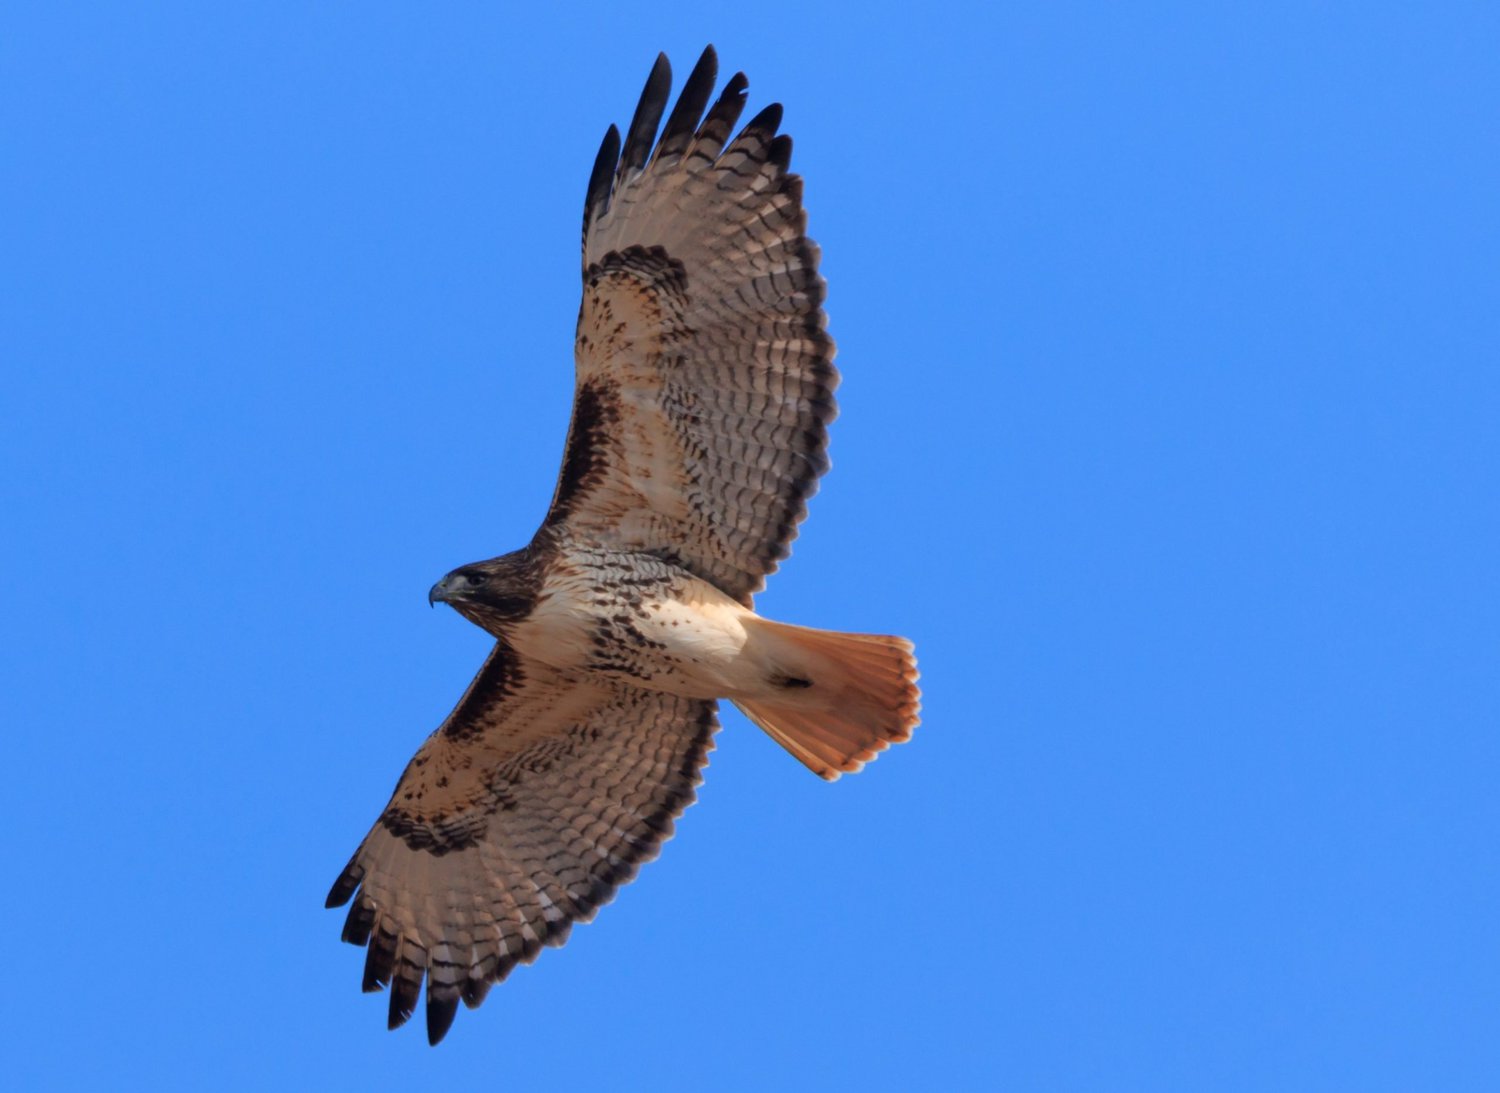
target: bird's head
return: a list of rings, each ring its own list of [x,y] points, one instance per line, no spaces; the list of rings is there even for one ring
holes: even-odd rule
[[[429,604],[447,603],[469,620],[498,636],[502,625],[520,620],[529,614],[536,601],[536,588],[527,567],[518,563],[516,556],[509,555],[459,567],[438,581],[429,591]]]

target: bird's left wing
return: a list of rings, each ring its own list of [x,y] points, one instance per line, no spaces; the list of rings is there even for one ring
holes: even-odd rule
[[[334,908],[354,898],[343,932],[344,941],[368,946],[363,985],[368,992],[390,985],[389,1026],[401,1026],[415,1010],[424,976],[427,980],[427,1023],[430,1042],[439,1041],[452,1023],[460,999],[473,1008],[515,965],[533,961],[543,945],[562,945],[574,922],[587,922],[670,836],[674,819],[693,799],[717,724],[714,702],[583,682],[520,655],[499,642],[458,706],[409,763],[389,803],[331,890],[326,904]]]
[[[801,179],[790,171],[791,139],[778,131],[782,108],[770,105],[732,136],[747,95],[744,74],[734,75],[705,115],[718,67],[711,47],[703,53],[657,138],[656,129],[667,103],[671,70],[662,56],[651,73],[623,142],[612,126],[601,147],[585,198],[584,285],[575,346],[575,400],[563,466],[545,525],[582,544],[654,554],[681,566],[745,604],[787,553],[819,477],[827,469],[827,425],[835,415],[834,343],[825,330],[818,247],[807,237]]]

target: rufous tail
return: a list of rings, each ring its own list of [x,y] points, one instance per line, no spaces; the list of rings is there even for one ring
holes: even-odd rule
[[[751,625],[751,643],[764,661],[773,666],[765,694],[734,696],[735,706],[800,761],[825,780],[836,780],[841,774],[856,772],[891,744],[907,741],[919,722],[920,694],[912,643],[901,637],[844,633],[799,627],[756,618]]]

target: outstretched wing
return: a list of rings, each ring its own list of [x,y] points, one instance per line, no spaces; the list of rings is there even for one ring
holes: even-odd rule
[[[451,1025],[460,999],[473,1008],[516,964],[532,962],[543,945],[562,945],[574,922],[587,922],[671,835],[674,819],[693,799],[717,724],[714,703],[625,688],[606,689],[573,679],[517,653],[499,642],[458,706],[411,760],[385,810],[330,891],[329,908],[354,898],[342,939],[368,948],[363,985],[368,992],[390,985],[389,1027],[399,1027],[414,1011],[426,975],[428,1039],[438,1043]]]
[[[583,247],[584,289],[575,350],[576,393],[564,464],[547,522],[579,541],[652,553],[673,560],[746,604],[787,551],[819,477],[826,469],[826,425],[835,415],[834,343],[824,329],[824,283],[817,273],[818,249],[806,236],[800,177],[788,172],[792,140],[777,133],[782,108],[769,106],[729,141],[745,101],[746,78],[737,73],[704,117],[718,67],[712,46],[702,55],[654,146],[653,140],[668,97],[671,73],[664,55],[657,60],[623,144],[612,126],[601,147],[586,197]]]

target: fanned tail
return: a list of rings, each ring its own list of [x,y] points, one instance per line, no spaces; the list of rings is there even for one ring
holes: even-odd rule
[[[920,692],[916,684],[919,675],[911,642],[895,636],[854,634],[805,628],[757,618],[750,625],[753,643],[762,660],[773,666],[763,695],[734,697],[736,707],[800,761],[825,780],[836,780],[841,774],[857,772],[890,744],[907,741],[919,722]]]

